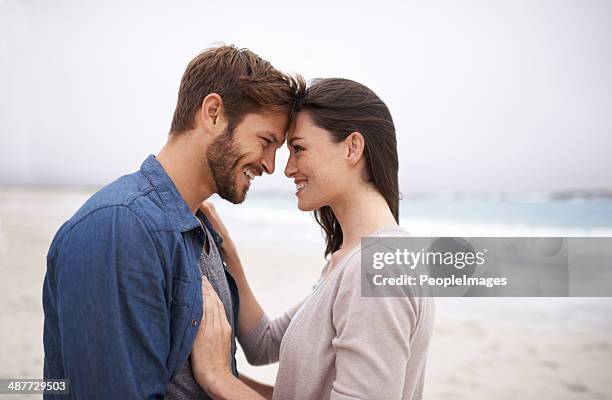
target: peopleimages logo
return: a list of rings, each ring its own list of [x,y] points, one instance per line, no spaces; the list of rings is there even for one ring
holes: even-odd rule
[[[402,265],[408,267],[413,271],[418,265],[429,266],[453,266],[458,269],[462,269],[467,266],[477,265],[482,266],[485,262],[485,256],[487,249],[478,252],[470,251],[445,252],[428,250],[422,249],[416,252],[405,249],[397,249],[392,252],[377,252],[373,253],[373,259],[372,268],[379,270],[390,265]]]

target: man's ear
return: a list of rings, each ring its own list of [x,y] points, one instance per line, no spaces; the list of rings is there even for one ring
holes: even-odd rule
[[[350,165],[357,165],[362,158],[364,152],[365,146],[365,141],[362,134],[358,132],[353,132],[344,140],[347,147],[347,159]]]
[[[224,131],[226,122],[224,117],[223,104],[223,99],[218,93],[211,93],[205,97],[202,103],[200,111],[200,120],[209,131]]]

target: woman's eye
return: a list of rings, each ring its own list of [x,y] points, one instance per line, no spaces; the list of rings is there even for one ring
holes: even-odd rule
[[[297,153],[304,150],[301,146],[296,146],[294,145],[293,147],[294,153]]]
[[[262,138],[263,140],[264,147],[268,147],[272,142],[272,141],[266,138]]]

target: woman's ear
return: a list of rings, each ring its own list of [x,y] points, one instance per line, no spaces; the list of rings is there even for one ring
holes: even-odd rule
[[[356,165],[361,159],[364,152],[365,146],[365,142],[363,137],[361,133],[357,132],[352,132],[345,140],[347,147],[347,159],[351,165]]]

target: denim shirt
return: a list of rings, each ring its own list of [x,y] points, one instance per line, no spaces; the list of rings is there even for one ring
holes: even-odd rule
[[[122,177],[97,192],[60,228],[53,241],[47,257],[47,270],[43,286],[44,330],[44,377],[48,379],[70,379],[70,398],[88,399],[107,398],[136,399],[162,399],[171,379],[184,364],[191,350],[202,316],[201,275],[198,264],[207,232],[181,196],[159,162],[151,155],[143,163],[139,171]],[[235,283],[228,274],[235,319],[237,321],[238,297]],[[199,214],[219,247],[222,242],[203,215]],[[67,396],[44,395],[46,399],[66,399]],[[236,375],[234,357],[231,368]]]

